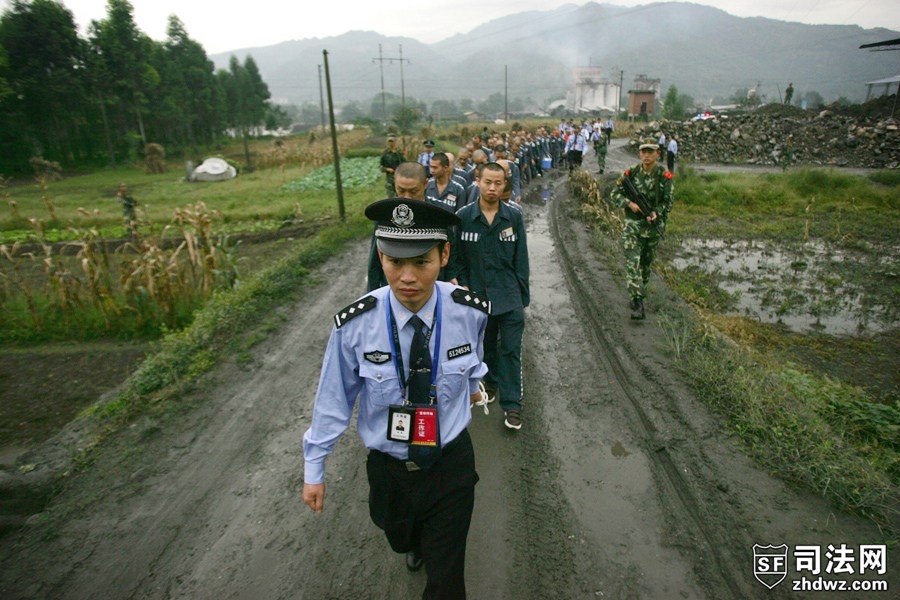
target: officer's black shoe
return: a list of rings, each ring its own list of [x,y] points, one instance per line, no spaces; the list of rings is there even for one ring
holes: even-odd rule
[[[406,553],[406,565],[408,570],[413,572],[417,571],[421,569],[424,563],[424,561],[421,555],[418,551],[411,551]]]
[[[631,311],[631,319],[636,320],[640,320],[645,318],[645,314],[643,304],[641,298],[633,298],[630,305]]]

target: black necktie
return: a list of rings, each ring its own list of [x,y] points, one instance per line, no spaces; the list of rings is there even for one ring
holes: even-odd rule
[[[429,393],[431,382],[431,359],[424,330],[425,323],[416,315],[412,315],[410,322],[415,330],[411,343],[409,353],[409,401],[415,404],[425,404],[430,402]]]
[[[410,346],[409,357],[409,379],[408,383],[409,401],[414,404],[430,404],[429,394],[431,385],[431,376],[432,362],[424,329],[424,322],[416,315],[412,315],[410,322],[415,330]],[[440,438],[439,433],[436,446],[411,444],[409,448],[409,459],[425,471],[429,468],[441,457]]]

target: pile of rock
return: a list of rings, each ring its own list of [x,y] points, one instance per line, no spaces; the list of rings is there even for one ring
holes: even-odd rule
[[[883,168],[900,168],[900,119],[845,116],[831,110],[811,113],[796,107],[777,105],[768,105],[749,113],[717,116],[683,122],[663,120],[649,123],[637,133],[638,137],[658,137],[661,131],[668,137],[674,134],[679,145],[679,156],[698,163],[736,163],[766,165],[781,165],[790,142],[793,157],[792,164],[819,166],[837,166]]]

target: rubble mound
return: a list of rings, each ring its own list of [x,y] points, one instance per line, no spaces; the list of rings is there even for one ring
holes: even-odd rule
[[[680,156],[699,163],[782,165],[789,150],[792,157],[790,163],[796,165],[877,168],[900,168],[900,117],[890,117],[890,110],[873,110],[862,104],[854,109],[834,105],[819,111],[808,111],[795,106],[771,104],[760,107],[752,112],[696,118],[685,122],[664,120],[651,122],[637,132],[638,139],[646,137],[658,138],[660,132],[677,137]],[[884,105],[892,104],[894,96],[879,100]],[[631,142],[636,148],[637,139]]]

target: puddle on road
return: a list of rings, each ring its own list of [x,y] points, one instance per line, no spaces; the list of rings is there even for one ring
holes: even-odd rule
[[[619,458],[623,458],[629,456],[631,453],[626,450],[620,441],[616,441],[611,448],[611,452],[613,456]]]
[[[548,178],[544,178],[539,185],[534,184],[523,194],[522,201],[524,204],[540,206],[546,205],[553,200],[553,190],[552,192],[553,182]]]
[[[526,224],[530,266],[531,272],[535,273],[547,269],[558,270],[556,249],[549,230],[549,224],[547,219],[531,219]],[[558,289],[554,287],[542,286],[531,285],[531,304],[533,314],[544,316],[552,313],[555,307],[565,305],[569,298],[568,291],[565,287]]]
[[[869,251],[840,249],[823,243],[804,243],[791,247],[760,242],[688,239],[675,252],[673,264],[677,270],[698,269],[718,280],[720,289],[726,291],[734,301],[733,312],[769,323],[782,323],[794,331],[805,333],[812,331],[837,335],[855,335],[876,333],[896,326],[896,283],[900,267],[898,263],[899,249],[894,247]],[[871,289],[876,280],[882,289]]]

